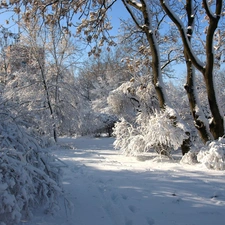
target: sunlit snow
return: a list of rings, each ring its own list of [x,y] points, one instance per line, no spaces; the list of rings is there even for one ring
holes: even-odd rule
[[[84,137],[80,138],[60,138],[60,146],[52,152],[65,163],[63,183],[65,195],[66,199],[62,199],[59,204],[59,210],[55,215],[48,214],[44,214],[41,209],[35,212],[32,221],[22,221],[21,225],[29,224],[30,225],[198,225],[202,224],[207,225],[223,225],[225,220],[225,181],[224,179],[225,171],[219,171],[209,170],[201,164],[197,165],[185,165],[179,163],[178,156],[172,161],[166,158],[158,157],[152,153],[147,153],[134,157],[127,157],[119,154],[119,152],[113,149],[113,138],[95,138]]]

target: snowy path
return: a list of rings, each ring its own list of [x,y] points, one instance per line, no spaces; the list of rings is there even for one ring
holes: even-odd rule
[[[225,172],[208,170],[199,166],[181,165],[175,162],[157,162],[147,155],[140,158],[120,156],[112,147],[113,139],[106,138],[98,139],[84,138],[72,139],[66,138],[61,140],[62,145],[72,147],[55,150],[54,154],[66,163],[68,166],[65,170],[64,180],[63,180],[66,198],[73,204],[73,210],[71,211],[65,202],[61,202],[60,209],[56,215],[44,215],[40,212],[35,215],[33,221],[21,223],[32,225],[202,225],[225,225]]]

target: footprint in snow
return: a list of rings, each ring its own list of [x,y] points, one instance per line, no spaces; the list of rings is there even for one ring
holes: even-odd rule
[[[99,190],[102,194],[106,191],[106,187],[103,185],[104,186],[99,186],[98,188]]]
[[[124,200],[127,200],[128,198],[125,194],[121,194],[121,195]]]
[[[133,214],[134,212],[135,214],[136,210],[135,206],[131,205],[128,207]]]
[[[177,198],[171,202],[175,203],[179,203],[183,200],[180,198]]]
[[[155,221],[151,218],[148,217],[146,218],[148,225],[154,225],[155,223]]]
[[[111,199],[115,204],[117,202],[118,196],[116,193],[112,193],[111,195]]]
[[[131,220],[126,220],[126,221],[125,225],[133,225],[133,221]]]

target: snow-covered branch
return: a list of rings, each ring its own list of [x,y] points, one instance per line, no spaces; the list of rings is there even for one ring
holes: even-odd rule
[[[193,51],[193,50],[189,41],[186,30],[184,25],[180,19],[173,11],[169,5],[167,0],[160,0],[162,6],[165,11],[170,18],[175,24],[179,30],[182,40],[184,44],[184,47],[188,54],[191,60],[196,67],[199,71],[204,71],[204,67],[205,67],[204,63],[201,62]]]

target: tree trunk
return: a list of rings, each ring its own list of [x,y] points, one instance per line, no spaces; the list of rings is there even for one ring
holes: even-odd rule
[[[215,91],[212,73],[209,71],[208,70],[208,69],[206,66],[205,80],[208,98],[210,109],[213,116],[211,121],[210,124],[210,130],[214,138],[214,139],[218,139],[218,138],[223,136],[224,134],[224,122],[222,114],[220,111],[217,100]]]
[[[184,55],[186,63],[187,73],[187,77],[185,86],[184,86],[188,97],[190,109],[193,117],[195,126],[198,131],[201,138],[204,143],[205,143],[210,140],[210,136],[207,129],[206,125],[200,118],[200,114],[204,115],[200,105],[198,104],[197,100],[195,82],[195,69],[191,60],[186,50],[184,50]],[[195,18],[193,17],[194,13],[193,7],[192,0],[186,0],[186,10],[188,19],[188,23],[187,27],[189,27],[189,29],[187,29],[187,33],[188,39],[191,45],[191,39],[193,31],[194,25],[194,20]],[[196,108],[198,108],[200,112],[196,112]]]
[[[45,92],[47,102],[51,117],[53,121],[53,137],[55,141],[56,143],[57,141],[57,134],[56,121],[54,112],[50,97],[49,89],[47,83],[45,75],[45,72],[44,67],[41,63],[39,58],[37,56],[37,60],[39,64],[41,72],[41,76],[43,85]]]
[[[190,147],[191,143],[190,134],[189,132],[186,132],[186,134],[188,137],[188,138],[184,140],[181,146],[182,155],[184,155],[190,151]]]
[[[158,47],[158,44],[155,36],[155,32],[153,31],[151,18],[151,14],[148,10],[148,7],[145,0],[141,0],[142,7],[141,5],[141,7],[132,1],[123,0],[123,2],[126,8],[130,14],[136,24],[139,28],[141,30],[145,33],[148,42],[150,46],[152,59],[153,82],[156,92],[159,103],[159,105],[161,109],[165,109],[166,103],[166,99],[165,94],[163,88],[162,77],[161,68],[160,55]],[[142,13],[144,21],[144,25],[140,25],[133,14],[128,5],[132,5],[136,8]]]
[[[163,89],[161,69],[160,55],[158,47],[158,44],[155,36],[155,32],[153,30],[151,23],[153,21],[150,21],[151,17],[150,16],[146,4],[145,6],[145,1],[141,1],[143,5],[142,10],[143,10],[143,14],[146,26],[143,27],[143,29],[145,33],[149,44],[151,49],[152,59],[153,82],[155,88],[159,103],[161,109],[165,109],[165,105],[166,101],[165,96]]]
[[[210,136],[207,130],[206,124],[200,119],[200,117],[199,112],[196,112],[196,108],[198,108],[199,109],[201,114],[203,114],[203,113],[200,106],[197,103],[197,96],[195,96],[195,87],[193,65],[187,65],[191,63],[192,64],[191,62],[187,62],[186,64],[187,68],[187,80],[185,86],[184,86],[188,96],[190,109],[194,120],[194,124],[196,128],[198,131],[199,135],[204,143],[205,143],[210,140]]]
[[[210,125],[210,130],[214,138],[215,139],[219,139],[218,138],[223,136],[224,134],[224,122],[222,114],[219,109],[218,102],[216,97],[215,86],[213,81],[214,77],[213,71],[214,69],[214,48],[213,43],[215,31],[217,29],[218,23],[221,17],[222,3],[224,2],[221,0],[217,0],[216,9],[216,13],[212,15],[212,14],[206,1],[207,0],[203,0],[203,5],[209,18],[209,26],[207,31],[206,42],[206,66],[204,71],[204,75],[206,86],[209,104],[212,115],[212,119]]]

